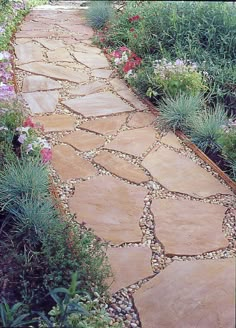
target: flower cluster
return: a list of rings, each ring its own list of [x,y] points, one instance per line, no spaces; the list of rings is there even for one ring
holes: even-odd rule
[[[15,95],[14,88],[13,84],[12,83],[13,76],[11,62],[10,63],[11,57],[10,53],[6,51],[2,51],[1,53],[0,51],[0,99],[5,99],[13,97]]]
[[[136,16],[131,17],[128,19],[130,23],[131,22],[132,22],[140,20],[140,16],[138,15],[134,15]]]
[[[153,74],[152,81],[154,88],[159,89],[171,96],[175,96],[177,94],[181,92],[189,94],[196,94],[205,89],[206,89],[207,79],[207,72],[202,73],[198,71],[197,64],[190,61],[189,60],[185,61],[178,59],[174,62],[168,61],[164,57],[163,59],[154,61],[153,66]],[[149,89],[148,91],[150,93],[155,94],[152,88],[151,93]]]
[[[133,70],[142,63],[142,59],[135,54],[129,49],[126,47],[124,46],[112,52],[112,54],[111,54],[114,59],[114,64],[120,68],[121,68],[126,78],[133,74]]]
[[[40,153],[43,163],[45,163],[51,160],[52,154],[51,148],[49,144],[46,139],[37,136],[36,129],[40,129],[43,130],[42,126],[33,122],[29,116],[23,123],[22,126],[17,128],[16,131],[18,135],[17,141],[21,144],[21,148],[27,155],[31,155],[34,156]]]

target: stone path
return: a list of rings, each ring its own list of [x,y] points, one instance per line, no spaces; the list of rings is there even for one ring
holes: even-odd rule
[[[93,229],[96,235],[108,242],[108,253],[114,277],[110,284],[111,300],[107,309],[114,321],[122,319],[124,327],[163,328],[223,327],[234,328],[235,293],[235,197],[229,188],[189,149],[171,132],[162,133],[155,122],[155,117],[122,80],[118,78],[101,50],[92,45],[93,30],[86,25],[82,9],[63,8],[63,2],[56,6],[36,8],[27,16],[15,36],[16,74],[19,88],[35,121],[44,124],[45,135],[53,146],[52,174],[57,185],[65,208],[76,214],[76,220]]]

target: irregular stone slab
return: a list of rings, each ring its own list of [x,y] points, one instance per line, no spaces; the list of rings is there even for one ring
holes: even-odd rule
[[[114,155],[114,154],[107,152],[102,152],[94,158],[94,161],[102,166],[107,170],[113,174],[130,181],[138,184],[149,180],[148,176],[144,173],[144,171],[137,166],[131,163],[130,163],[123,159]]]
[[[57,79],[69,81],[77,83],[85,82],[85,81],[89,80],[89,76],[84,72],[79,73],[70,68],[67,68],[60,66],[52,64],[39,62],[33,62],[35,63],[31,63],[18,66],[19,69],[40,75]]]
[[[164,246],[166,254],[189,255],[194,255],[201,254],[205,252],[217,250],[228,246],[228,242],[222,231],[222,225],[226,208],[223,206],[188,200],[160,199],[156,199],[152,201],[151,209],[154,215],[156,236]]]
[[[98,70],[92,70],[91,75],[94,77],[100,78],[107,79],[111,76],[112,72],[112,70],[96,69]]]
[[[209,328],[234,327],[235,323],[235,259],[212,260],[186,261],[174,262],[161,272],[142,286],[134,295],[135,306],[137,307],[143,328],[155,328],[159,327],[178,328],[190,328],[194,327],[203,328]]]
[[[99,54],[101,53],[101,49],[97,48],[93,46],[89,46],[82,43],[74,43],[73,46],[74,50],[78,52],[91,53]]]
[[[102,116],[111,114],[115,114],[121,112],[126,112],[133,111],[133,108],[123,102],[121,99],[109,92],[102,93],[97,93],[80,98],[71,99],[63,102],[61,102],[75,112],[81,114],[86,117],[97,116]]]
[[[79,221],[82,222],[86,222],[88,227],[94,229],[96,235],[104,239],[113,243],[118,244],[125,242],[129,242],[140,241],[143,236],[139,227],[139,220],[142,214],[143,208],[143,202],[147,192],[146,192],[145,188],[125,183],[111,176],[98,176],[87,181],[76,184],[74,196],[69,201],[69,205],[71,212],[75,212]]]
[[[109,289],[111,293],[115,293],[122,288],[127,287],[132,284],[140,280],[153,275],[151,264],[152,253],[149,247],[124,247],[122,248],[107,248],[107,254],[113,275],[113,279],[109,279],[108,283],[111,284]]]
[[[102,134],[106,134],[111,135],[117,133],[117,132],[126,121],[127,117],[127,114],[121,114],[121,115],[104,118],[96,119],[97,120],[88,121],[80,125],[80,128],[86,129],[92,131]]]
[[[71,32],[76,34],[76,39],[79,40],[88,39],[92,37],[94,33],[93,32],[92,28],[88,26],[84,25],[80,25],[68,24],[69,25],[65,28]]]
[[[102,146],[105,142],[105,138],[92,133],[81,130],[79,130],[75,132],[67,135],[62,138],[61,141],[69,144],[75,148],[82,151],[88,151]]]
[[[143,110],[147,107],[139,100],[138,100],[137,96],[130,91],[131,90],[125,89],[127,90],[121,90],[117,91],[118,95],[127,101],[137,109],[139,110]]]
[[[179,149],[183,148],[182,144],[180,143],[178,139],[174,133],[170,131],[171,132],[168,132],[163,138],[162,136],[161,142],[162,142],[167,145],[172,146],[174,148]]]
[[[38,39],[40,40],[35,40],[44,46],[46,48],[50,50],[56,50],[56,49],[65,47],[65,45],[63,41],[61,40],[49,39],[43,38]]]
[[[34,30],[30,31],[26,30],[28,31],[18,31],[15,35],[16,38],[48,38],[52,37],[54,34],[54,32],[53,31],[49,31],[45,30],[44,31],[40,30]]]
[[[19,44],[14,47],[17,59],[18,59],[17,64],[17,65],[31,62],[40,61],[44,59],[42,49],[40,46],[31,42],[32,43],[29,43]]]
[[[52,164],[58,173],[62,180],[74,179],[81,178],[87,178],[96,174],[96,170],[91,163],[80,157],[73,148],[67,145],[58,145],[53,148],[52,155]]]
[[[51,62],[74,62],[74,61],[68,50],[65,48],[57,48],[56,50],[50,51],[47,52],[48,61]]]
[[[118,136],[105,147],[108,149],[115,150],[126,153],[136,156],[140,156],[147,151],[150,146],[156,141],[156,131],[151,127],[145,127],[147,128],[143,128],[132,130],[124,131],[118,134]]]
[[[91,69],[96,69],[109,67],[109,64],[106,58],[103,54],[97,54],[89,53],[91,54],[80,52],[74,52],[73,54],[77,61],[81,63]]]
[[[114,79],[110,80],[110,84],[111,84],[115,91],[127,90],[128,88],[125,82],[122,80],[118,78],[112,78]]]
[[[31,38],[16,38],[14,41],[14,43],[18,45],[19,44],[23,44],[28,43],[32,41]]]
[[[132,117],[129,121],[127,125],[134,128],[139,128],[144,127],[149,125],[155,120],[155,116],[151,113],[138,112],[134,113]]]
[[[38,116],[32,119],[36,124],[37,122],[44,126],[44,131],[46,132],[52,132],[65,131],[69,131],[74,130],[74,127],[76,122],[76,118],[72,116],[67,115],[63,115],[53,114],[55,115],[42,116]]]
[[[188,194],[194,197],[208,197],[212,195],[220,193],[227,194],[233,194],[230,190],[222,184],[208,172],[196,164],[188,158],[169,149],[160,146],[156,151],[147,155],[142,164],[151,174],[157,181],[170,191],[178,192]]]
[[[23,81],[22,92],[26,92],[45,91],[50,90],[61,89],[62,87],[60,83],[52,79],[44,77],[45,76],[31,75],[30,76],[26,76]]]
[[[23,22],[23,23],[20,28],[21,31],[26,31],[39,30],[43,31],[47,30],[47,31],[54,28],[54,25],[52,24],[47,24],[45,27],[45,23],[41,22],[41,20],[37,22],[33,21],[29,22]]]
[[[34,114],[39,113],[48,113],[53,112],[56,110],[57,102],[58,104],[59,95],[58,91],[41,91],[43,92],[23,93],[22,96],[24,99],[28,104],[32,113]]]
[[[83,85],[79,87],[71,89],[68,90],[70,94],[74,95],[85,96],[83,95],[88,95],[93,93],[97,93],[107,87],[106,86],[105,84],[98,81],[96,81],[91,83]]]

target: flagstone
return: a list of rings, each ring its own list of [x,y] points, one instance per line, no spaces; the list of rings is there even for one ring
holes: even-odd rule
[[[22,93],[23,98],[28,104],[32,113],[34,114],[41,113],[46,113],[53,112],[56,110],[57,102],[58,104],[59,95],[58,91],[42,91],[40,92]]]
[[[168,132],[165,136],[161,138],[161,142],[162,142],[167,145],[169,146],[173,146],[171,147],[178,149],[184,148],[183,147],[179,140],[174,133],[170,131],[171,132]]]
[[[118,90],[116,91],[118,95],[124,99],[137,109],[140,110],[144,110],[146,107],[146,105],[139,100],[135,94],[128,89],[124,90]]]
[[[142,233],[139,227],[139,220],[142,214],[144,204],[143,202],[147,192],[143,187],[129,184],[119,180],[111,176],[97,176],[89,180],[75,185],[75,192],[73,196],[69,201],[70,211],[76,213],[78,222],[85,222],[88,228],[92,228],[95,232],[96,235],[115,244],[120,244],[126,242],[135,242],[140,241],[142,237]]]
[[[134,293],[134,300],[143,328],[155,328],[159,327],[178,328],[188,327],[209,328],[234,327],[235,321],[235,258],[227,258],[229,259],[213,260],[185,261],[179,261],[172,263],[160,273],[143,285],[138,291]]]
[[[14,43],[18,45],[19,44],[23,44],[31,42],[33,40],[30,38],[16,38],[14,41]]]
[[[61,139],[61,142],[66,143],[81,151],[88,151],[102,146],[105,142],[105,138],[101,136],[88,132],[82,130],[78,130],[74,132],[65,136]]]
[[[84,72],[80,72],[80,74],[79,74],[71,68],[67,68],[53,64],[46,63],[40,62],[34,62],[32,63],[26,64],[18,66],[19,69],[40,75],[57,79],[61,80],[72,81],[70,82],[80,83],[89,80],[89,76]]]
[[[74,50],[78,52],[91,53],[99,54],[101,53],[101,49],[98,48],[93,46],[90,46],[80,42],[81,43],[76,42],[78,43],[74,43],[73,46]]]
[[[96,81],[88,84],[82,85],[76,88],[72,88],[68,90],[69,93],[73,95],[77,95],[82,96],[87,95],[98,92],[102,90],[107,87],[106,84],[103,83],[98,81]]]
[[[105,56],[102,54],[87,53],[81,52],[73,52],[73,54],[77,61],[81,63],[91,69],[94,69],[105,68],[109,67],[109,64]]]
[[[155,116],[151,113],[137,112],[133,114],[127,125],[130,127],[137,128],[145,127],[146,126],[151,124],[155,120]]]
[[[128,88],[128,87],[124,81],[118,78],[114,78],[109,81],[112,86],[113,87],[115,91],[127,90]]]
[[[68,24],[68,26],[66,26],[65,23],[63,27],[67,30],[68,30],[73,33],[76,33],[76,38],[80,39],[80,40],[84,39],[88,39],[92,37],[94,33],[92,28],[88,26],[84,25],[80,25]]]
[[[67,145],[56,145],[52,151],[52,164],[58,173],[62,180],[77,179],[82,178],[84,179],[95,175],[97,171],[90,162],[80,157],[72,147]]]
[[[67,100],[62,103],[75,112],[81,114],[86,117],[97,116],[102,116],[111,114],[115,114],[121,112],[126,112],[133,111],[133,108],[132,108],[121,100],[120,98],[114,95],[110,92],[105,92],[101,93],[97,93],[86,96],[82,98],[81,97]]]
[[[44,132],[48,132],[69,131],[74,130],[76,119],[74,116],[65,115],[53,114],[55,115],[40,116],[34,117],[33,120],[36,123],[40,123],[44,128]]]
[[[54,80],[43,76],[35,75],[29,75],[31,76],[26,76],[23,81],[22,92],[26,92],[43,91],[58,89],[61,89],[62,87],[60,83]]]
[[[147,247],[124,247],[120,248],[107,248],[107,254],[113,277],[108,280],[108,285],[112,284],[109,289],[110,293],[114,293],[123,288],[133,284],[142,279],[152,276],[153,274],[151,263],[152,251]]]
[[[107,79],[111,76],[112,72],[112,70],[96,69],[97,70],[92,70],[91,75],[94,77],[100,78]]]
[[[155,151],[151,153],[143,160],[142,164],[151,174],[157,181],[170,191],[178,192],[190,195],[194,197],[208,197],[219,193],[226,194],[232,194],[229,188],[220,183],[217,179],[204,169],[199,166],[190,159],[184,156],[162,146]]]
[[[137,166],[111,153],[103,151],[103,152],[99,153],[94,159],[95,163],[99,164],[100,165],[113,174],[130,181],[138,184],[141,183],[145,182],[149,180],[149,177],[145,174],[143,170]]]
[[[49,62],[74,62],[74,61],[68,50],[65,48],[58,48],[55,50],[51,51],[47,51],[47,57]]]
[[[105,146],[108,149],[115,150],[126,153],[136,156],[140,156],[147,151],[149,147],[151,147],[156,140],[156,132],[154,128],[150,127],[145,127],[147,128],[143,128],[137,129],[124,131],[119,133],[117,137],[115,137],[115,139]]]
[[[52,24],[47,24],[45,27],[45,23],[40,20],[41,21],[35,22],[36,21],[25,22],[20,26],[20,30],[23,31],[27,31],[38,30],[43,31],[47,30],[47,31],[54,28],[56,26],[49,22]]]
[[[29,42],[31,43],[27,43],[15,45],[15,51],[17,59],[17,65],[18,65],[31,62],[35,62],[40,61],[44,59],[43,53],[43,49],[40,45]]]
[[[15,37],[18,38],[47,38],[52,37],[57,34],[56,33],[52,31],[47,30],[41,31],[43,30],[34,30],[30,31],[29,30],[25,31],[20,31],[16,32]]]
[[[65,45],[63,41],[61,40],[49,39],[42,38],[34,40],[38,42],[41,44],[46,48],[50,50],[56,50],[56,49],[65,47]]]
[[[109,117],[92,120],[86,122],[80,125],[80,128],[86,129],[95,132],[102,134],[106,134],[110,135],[118,133],[117,132],[126,121],[127,117],[127,114],[119,114],[121,115]]]
[[[222,225],[226,209],[224,206],[199,202],[191,200],[159,199],[154,199],[151,206],[151,210],[154,215],[156,236],[163,245],[167,254],[188,255],[194,255],[216,250],[223,248],[228,246],[228,242],[222,231]]]

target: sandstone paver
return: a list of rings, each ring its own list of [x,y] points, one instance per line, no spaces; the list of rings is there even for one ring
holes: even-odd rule
[[[151,123],[155,120],[155,116],[151,113],[139,112],[137,112],[133,114],[127,125],[130,127],[137,128],[145,127],[146,126],[151,125]]]
[[[23,81],[22,92],[26,92],[45,91],[59,89],[63,88],[62,87],[60,83],[52,79],[43,76],[33,75],[29,75],[31,76],[26,76]]]
[[[94,229],[96,235],[115,244],[121,244],[119,243],[141,241],[142,235],[139,225],[139,220],[142,214],[143,208],[143,202],[147,192],[144,187],[127,184],[111,176],[98,176],[76,185],[73,197],[69,200],[69,204],[71,211],[76,213],[79,222],[86,222],[88,227]]]
[[[81,43],[76,43],[74,42],[73,46],[74,50],[78,52],[91,53],[99,54],[101,53],[101,49],[100,49],[96,47],[87,45],[80,42]]]
[[[32,62],[42,61],[44,59],[43,54],[43,48],[39,45],[31,42],[29,43],[19,44],[15,46],[15,51],[17,59],[17,65],[23,64],[27,63]]]
[[[84,72],[79,73],[70,68],[67,68],[53,64],[40,62],[35,62],[31,63],[18,66],[18,68],[22,69],[22,70],[41,75],[61,80],[71,81],[72,82],[79,83],[84,82],[89,80],[89,76]]]
[[[39,38],[41,39],[36,39],[36,41],[43,45],[46,48],[50,50],[56,50],[56,49],[65,47],[65,45],[63,41],[61,40],[51,39],[43,38]]]
[[[143,170],[131,163],[111,153],[105,151],[98,154],[94,159],[94,161],[98,164],[99,164],[112,173],[120,177],[130,181],[138,184],[149,180],[149,177],[145,174]]]
[[[91,75],[94,77],[98,78],[107,79],[111,76],[112,72],[112,70],[98,69],[94,69],[93,71],[92,69]]]
[[[118,78],[114,78],[110,80],[110,84],[111,84],[115,91],[127,90],[128,89],[129,91],[128,87],[124,81]]]
[[[117,91],[118,95],[124,99],[128,102],[138,110],[144,110],[146,107],[137,97],[135,94],[128,89],[124,90],[121,90]]]
[[[109,64],[106,58],[103,54],[86,53],[80,52],[73,52],[73,54],[77,61],[90,68],[91,69],[96,69],[105,68],[109,67]]]
[[[120,132],[116,138],[107,145],[105,147],[108,149],[115,150],[126,153],[136,156],[139,156],[146,152],[151,145],[156,141],[156,132],[154,128],[150,127],[145,127],[147,128],[143,128],[131,130]]]
[[[153,275],[151,264],[151,259],[152,253],[149,247],[125,247],[123,248],[110,248],[107,250],[107,254],[113,275],[113,279],[110,279],[109,282],[111,285],[109,289],[111,293],[115,293],[120,289],[128,286],[140,280]]]
[[[142,163],[142,164],[160,184],[169,190],[172,191],[188,194],[195,197],[207,197],[218,193],[227,194],[233,194],[230,190],[222,184],[208,172],[189,159],[169,149],[160,146],[156,151],[146,156]]]
[[[65,48],[57,48],[56,50],[48,51],[47,52],[47,57],[49,62],[74,62],[74,61],[68,50]]]
[[[118,133],[117,132],[125,122],[127,118],[127,114],[120,114],[120,115],[92,120],[86,122],[80,125],[80,128],[83,128],[92,131],[102,134],[106,134],[110,135]]]
[[[222,225],[226,208],[220,205],[210,204],[189,200],[160,199],[156,199],[152,201],[151,209],[154,215],[155,223],[155,232],[158,239],[163,245],[167,254],[190,255],[195,255],[223,248],[228,246],[228,242],[222,231]]]
[[[81,114],[86,117],[97,116],[101,116],[119,113],[120,112],[126,112],[133,111],[133,108],[126,104],[121,99],[109,92],[104,92],[102,93],[97,93],[86,96],[82,98],[77,98],[64,101],[63,104],[65,105],[75,112]]]
[[[67,145],[57,145],[53,147],[52,156],[52,164],[58,173],[62,180],[74,179],[83,178],[87,178],[96,174],[96,170],[91,163],[80,157],[72,147]]]
[[[69,93],[73,95],[83,96],[98,92],[104,90],[105,87],[106,89],[106,84],[103,83],[98,81],[95,81],[88,84],[82,85],[76,88],[72,88],[68,90]]]
[[[88,151],[102,146],[105,142],[105,138],[96,134],[88,132],[82,130],[78,130],[65,136],[61,139],[61,142],[66,143],[81,151]]]
[[[33,120],[35,123],[39,123],[44,126],[44,131],[47,132],[69,131],[75,130],[74,129],[76,121],[76,118],[72,116],[55,114],[54,115],[40,116],[34,117]]]
[[[194,327],[203,328],[219,328],[224,327],[230,328],[234,327],[235,321],[235,258],[218,260],[184,261],[172,263],[163,271],[140,288],[134,295],[134,301],[139,313],[143,328],[155,328],[159,327],[178,328],[190,328]]]
[[[57,91],[40,91],[42,92],[37,92],[23,93],[22,96],[24,99],[28,104],[32,113],[34,114],[41,113],[50,113],[55,111],[58,103],[59,96],[59,92]]]
[[[172,148],[180,149],[184,147],[182,145],[174,133],[170,131],[171,132],[168,132],[165,136],[161,138],[161,142],[162,142],[167,145],[170,146],[174,147]]]

